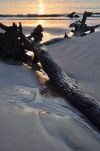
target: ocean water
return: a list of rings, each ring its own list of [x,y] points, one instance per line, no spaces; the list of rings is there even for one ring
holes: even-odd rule
[[[42,26],[48,28],[52,27],[56,29],[59,28],[55,33],[59,35],[60,31],[63,33],[62,30],[68,28],[70,23],[71,23],[78,19],[70,19],[66,17],[66,14],[70,13],[74,11],[78,13],[80,17],[78,20],[82,18],[82,15],[85,10],[87,11],[91,11],[94,13],[98,13],[96,16],[88,18],[87,20],[87,24],[91,25],[100,24],[100,0],[9,0],[3,1],[5,0],[0,0],[0,22],[1,22],[7,25],[11,25],[13,21],[17,23],[22,22],[22,25],[25,26],[35,26],[39,24],[42,24]],[[63,16],[61,17],[28,17],[27,14],[41,14],[39,15],[46,14],[63,14]],[[26,17],[19,17],[15,15],[20,14],[26,15]],[[10,15],[8,14],[12,15],[12,17],[6,16],[7,15]],[[2,16],[4,13],[5,15],[5,16]],[[99,30],[100,30],[100,28],[96,29]],[[48,33],[50,32],[48,31],[47,31]],[[53,34],[51,33],[50,33],[51,35]]]

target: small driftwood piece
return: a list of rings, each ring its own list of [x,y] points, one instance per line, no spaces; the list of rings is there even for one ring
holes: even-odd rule
[[[65,98],[69,100],[69,102],[81,112],[85,115],[85,116],[96,128],[100,133],[100,105],[93,97],[89,95],[83,90],[79,87],[78,83],[77,83],[66,75],[67,74],[63,72],[60,66],[56,61],[54,61],[50,55],[45,49],[46,48],[42,47],[38,49],[35,49],[35,52],[38,58],[41,63],[44,70],[47,74],[50,79],[53,83],[60,93],[62,93]]]

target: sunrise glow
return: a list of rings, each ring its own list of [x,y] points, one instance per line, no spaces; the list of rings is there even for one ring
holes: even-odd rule
[[[39,8],[39,14],[44,14],[45,10],[45,8],[43,0],[40,0],[39,6],[38,10]]]

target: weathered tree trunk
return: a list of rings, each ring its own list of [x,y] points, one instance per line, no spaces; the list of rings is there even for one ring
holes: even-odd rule
[[[61,94],[62,93],[65,97],[65,98],[69,100],[70,103],[74,106],[87,117],[90,122],[100,131],[100,104],[96,102],[96,100],[85,92],[85,91],[81,89],[77,83],[66,75],[62,70],[60,66],[52,59],[48,52],[47,52],[41,48],[40,49],[39,51],[35,50],[37,56],[42,65],[44,70],[47,74],[50,79],[57,88]]]

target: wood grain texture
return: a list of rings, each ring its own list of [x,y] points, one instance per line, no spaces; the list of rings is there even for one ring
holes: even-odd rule
[[[35,50],[36,53],[38,58],[42,65],[43,69],[47,74],[50,79],[61,94],[75,107],[82,113],[83,113],[86,118],[94,125],[99,132],[100,132],[100,105],[92,96],[88,95],[85,91],[81,89],[76,81],[68,77],[62,70],[59,64],[54,60],[52,58],[49,53],[41,48],[38,49],[40,50]]]

